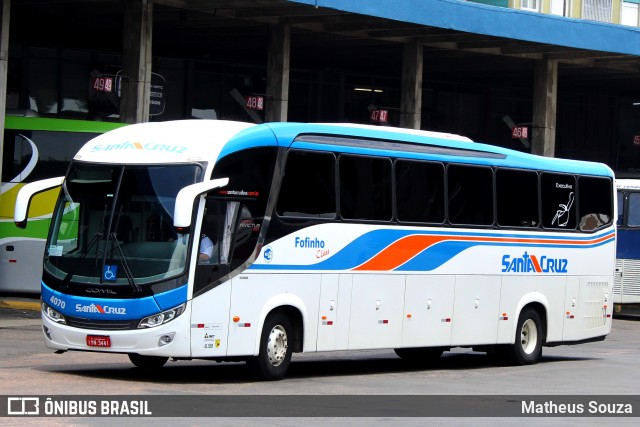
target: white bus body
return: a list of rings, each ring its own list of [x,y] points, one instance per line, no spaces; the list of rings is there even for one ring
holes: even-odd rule
[[[279,379],[285,374],[292,352],[393,348],[403,358],[428,360],[453,347],[470,347],[495,353],[519,365],[537,362],[542,347],[604,339],[611,329],[615,252],[613,172],[601,164],[537,157],[468,141],[464,137],[368,126],[280,123],[257,125],[220,121],[181,121],[133,125],[106,133],[87,143],[76,157],[65,180],[47,244],[42,290],[45,343],[50,349],[127,353],[137,366],[160,367],[170,357],[178,359],[246,360],[263,379]],[[205,233],[218,243],[215,255],[202,264],[197,243]],[[25,212],[15,212],[18,224],[26,218]]]

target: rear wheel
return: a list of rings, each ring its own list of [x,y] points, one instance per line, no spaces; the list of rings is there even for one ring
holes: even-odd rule
[[[542,343],[543,339],[542,322],[539,313],[535,310],[531,308],[526,308],[521,314],[518,321],[516,331],[515,341],[514,345],[500,346],[496,354],[505,362],[509,364],[522,365],[527,365],[536,363],[542,355]]]
[[[255,374],[260,378],[266,380],[279,380],[284,377],[290,364],[292,352],[289,341],[292,337],[293,327],[290,319],[285,313],[277,312],[266,317],[261,337],[258,356],[252,358],[247,361],[248,365]]]
[[[150,370],[151,369],[158,369],[162,367],[168,361],[168,357],[150,356],[144,356],[136,353],[132,353],[128,355],[131,362],[138,368]]]

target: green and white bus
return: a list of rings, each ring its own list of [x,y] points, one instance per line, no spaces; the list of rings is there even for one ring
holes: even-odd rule
[[[2,178],[0,194],[0,292],[23,293],[40,293],[40,284],[42,276],[42,258],[49,223],[59,188],[46,191],[34,198],[31,205],[29,225],[25,230],[15,227],[13,220],[15,200],[20,189],[27,183],[65,174],[71,160],[82,145],[99,134],[120,127],[123,123],[102,122],[19,116],[6,116],[5,121],[2,163]]]

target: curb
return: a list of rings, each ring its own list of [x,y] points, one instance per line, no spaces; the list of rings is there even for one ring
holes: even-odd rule
[[[39,301],[32,301],[14,300],[0,299],[0,308],[22,310],[39,311],[41,308]]]

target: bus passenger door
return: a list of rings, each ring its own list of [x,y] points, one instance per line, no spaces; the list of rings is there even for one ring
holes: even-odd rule
[[[405,275],[377,274],[354,274],[353,281],[351,311],[349,333],[349,349],[395,348],[400,347],[402,339],[402,322],[405,287]]]
[[[351,275],[344,275],[326,274],[322,276],[319,312],[317,347],[317,351],[344,350],[348,348],[349,324],[351,296],[351,286],[352,280]]]
[[[455,276],[433,275],[409,275],[406,280],[405,303],[402,336],[402,347],[449,346],[451,342],[451,334],[454,296]]]

